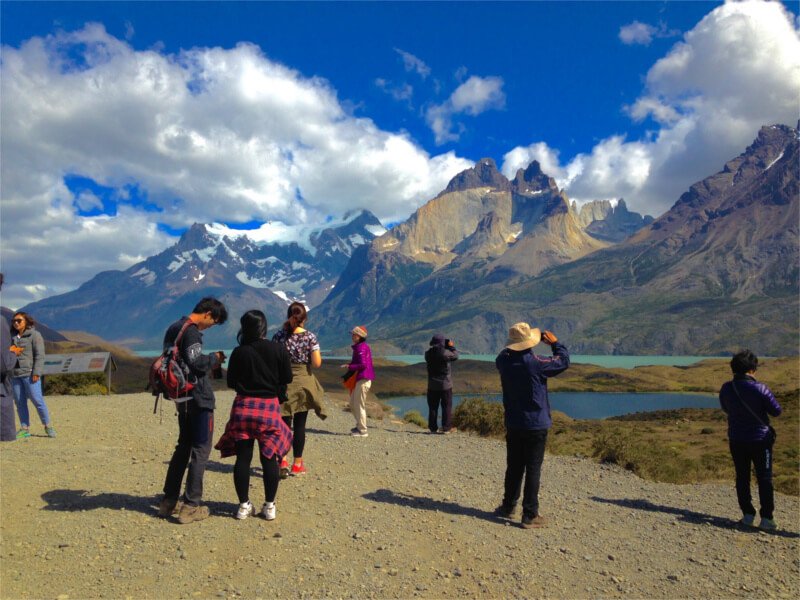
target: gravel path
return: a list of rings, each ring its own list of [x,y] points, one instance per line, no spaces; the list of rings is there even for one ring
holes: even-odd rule
[[[505,451],[503,443],[460,433],[440,437],[395,421],[371,422],[369,438],[350,438],[351,416],[337,407],[325,422],[310,416],[306,456],[309,474],[282,482],[277,498],[278,520],[235,520],[236,499],[232,481],[232,459],[221,460],[215,450],[205,478],[205,499],[213,514],[209,520],[184,526],[153,516],[178,426],[167,406],[161,422],[148,395],[47,398],[59,435],[52,441],[35,425],[32,439],[1,445],[0,594],[3,598],[191,598],[398,597],[579,598],[586,597],[729,598],[800,597],[799,499],[778,494],[776,518],[782,530],[773,535],[737,528],[738,511],[732,484],[671,485],[648,482],[622,470],[581,459],[546,456],[541,493],[542,513],[552,521],[548,529],[526,530],[491,515],[501,496]],[[231,393],[220,393],[214,439],[222,433],[232,399]],[[258,508],[264,500],[259,469],[254,469],[251,499]]]

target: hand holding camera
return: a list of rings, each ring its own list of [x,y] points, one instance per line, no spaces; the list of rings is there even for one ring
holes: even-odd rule
[[[445,347],[450,350],[455,350],[455,345],[452,339],[446,339],[445,342]]]
[[[223,351],[218,351],[214,353],[216,354],[218,361],[218,365],[212,369],[211,373],[212,379],[222,379],[223,375],[222,364],[226,361],[227,357]]]
[[[558,341],[557,337],[551,332],[546,330],[542,333],[541,340],[545,343],[551,346]]]

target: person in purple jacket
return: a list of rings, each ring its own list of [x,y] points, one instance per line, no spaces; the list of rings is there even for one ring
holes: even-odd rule
[[[501,379],[506,433],[507,465],[505,476],[503,501],[495,512],[499,517],[510,518],[514,513],[524,479],[521,526],[526,529],[545,527],[547,522],[539,513],[538,497],[540,477],[548,431],[552,424],[551,412],[547,387],[548,378],[558,375],[570,366],[568,349],[548,330],[542,334],[538,328],[531,328],[528,323],[521,322],[510,327],[507,345],[496,358],[496,365]],[[553,356],[549,357],[535,355],[531,350],[541,341],[551,346]]]
[[[370,346],[365,342],[368,334],[366,326],[356,326],[351,330],[352,348],[353,352],[350,364],[342,365],[343,368],[356,372],[356,384],[350,395],[350,401],[351,411],[357,424],[351,431],[351,435],[355,437],[368,437],[367,425],[366,402],[368,392],[374,379],[374,371]]]
[[[769,416],[779,416],[783,410],[768,387],[754,378],[759,358],[749,350],[742,350],[732,357],[730,364],[734,379],[723,384],[719,393],[720,404],[728,419],[728,434],[730,450],[736,473],[736,493],[743,516],[740,523],[748,527],[754,524],[756,511],[752,503],[750,484],[752,463],[755,469],[761,507],[759,528],[765,530],[778,529],[773,517],[774,507],[774,497],[772,479],[772,448],[775,440],[774,431],[769,424]]]

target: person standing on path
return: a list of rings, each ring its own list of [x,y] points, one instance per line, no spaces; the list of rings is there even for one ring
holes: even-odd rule
[[[429,410],[428,427],[431,433],[440,432],[446,434],[450,433],[454,430],[452,426],[452,392],[451,363],[458,359],[458,353],[453,342],[440,333],[435,333],[430,342],[430,347],[424,354],[428,372],[427,401]],[[440,404],[442,408],[441,429],[437,429],[438,411]]]
[[[289,428],[293,428],[293,463],[291,467],[291,476],[302,475],[306,473],[303,455],[305,445],[306,423],[309,410],[313,409],[318,417],[323,420],[327,418],[324,406],[324,390],[311,369],[321,367],[322,360],[319,342],[315,334],[305,329],[307,318],[307,310],[301,302],[294,302],[288,307],[287,320],[281,329],[271,338],[285,347],[291,358],[291,365],[293,377],[286,390],[286,401],[281,405],[283,419]],[[285,479],[290,472],[287,460],[283,456],[280,467],[280,476]]]
[[[733,373],[733,380],[723,384],[719,393],[720,406],[727,415],[729,446],[735,469],[735,484],[738,502],[743,514],[740,524],[753,527],[756,511],[752,503],[750,486],[751,478],[751,462],[755,468],[760,504],[760,529],[773,530],[778,528],[773,518],[774,506],[774,495],[772,479],[772,451],[775,439],[774,430],[769,424],[769,415],[776,417],[782,413],[782,408],[766,385],[757,381],[754,376],[758,365],[758,357],[749,350],[742,350],[731,358],[730,366]]]
[[[16,441],[15,416],[15,398],[12,383],[12,373],[18,362],[18,355],[22,353],[22,348],[11,344],[11,330],[6,318],[0,315],[0,437],[0,441]],[[0,272],[0,291],[5,277]]]
[[[219,324],[225,323],[228,315],[225,306],[218,300],[212,297],[204,297],[195,307],[189,317],[183,317],[171,325],[166,331],[163,344],[165,349],[173,346],[180,332],[184,331],[178,345],[179,357],[189,374],[189,380],[194,386],[191,391],[189,400],[176,404],[179,432],[177,443],[169,464],[163,489],[164,495],[159,505],[158,516],[165,518],[178,511],[178,520],[182,525],[209,517],[208,507],[200,505],[203,491],[203,477],[211,449],[214,421],[215,398],[211,385],[210,372],[220,367],[225,357],[221,350],[207,355],[203,353],[202,331]],[[184,474],[188,470],[183,502],[178,501]]]
[[[368,437],[367,424],[366,402],[368,393],[374,378],[374,370],[370,348],[366,341],[368,333],[367,328],[363,326],[356,326],[351,330],[352,352],[351,363],[341,366],[356,374],[356,383],[350,394],[350,406],[356,425],[350,432],[353,437]]]
[[[555,335],[546,330],[543,335],[538,328],[531,329],[529,323],[521,322],[510,327],[507,345],[496,358],[496,366],[501,376],[506,433],[507,459],[503,500],[495,514],[509,519],[514,513],[524,478],[522,528],[537,528],[546,526],[546,520],[540,515],[538,497],[540,477],[548,431],[552,424],[551,411],[547,388],[547,379],[565,371],[570,366],[570,358],[566,347],[558,341]],[[542,357],[534,354],[531,349],[541,341],[551,346],[552,357]]]
[[[45,350],[44,341],[41,335],[35,328],[35,321],[30,315],[24,312],[18,312],[13,315],[11,332],[13,347],[22,349],[18,354],[18,363],[12,372],[12,383],[20,425],[20,429],[16,437],[20,439],[30,437],[30,417],[28,407],[28,398],[32,401],[48,436],[52,438],[56,437],[56,431],[52,425],[48,408],[43,397],[42,382],[41,377],[45,359]]]
[[[279,393],[293,380],[291,358],[282,344],[266,340],[267,320],[263,312],[251,309],[240,318],[241,329],[237,337],[238,345],[229,359],[226,384],[237,392],[224,433],[216,445],[223,458],[235,455],[236,459],[233,474],[234,483],[239,502],[236,518],[242,520],[253,514],[254,508],[249,498],[250,469],[255,441],[258,440],[265,495],[265,502],[260,513],[267,521],[276,519],[275,501],[279,484],[279,460],[288,453],[292,443],[292,433],[280,416]]]

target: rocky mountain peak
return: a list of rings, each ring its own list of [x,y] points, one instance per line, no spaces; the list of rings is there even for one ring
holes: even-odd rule
[[[206,225],[201,223],[193,223],[181,236],[176,245],[176,249],[180,251],[204,248],[214,243]]]
[[[516,174],[514,179],[511,184],[512,189],[515,193],[525,195],[537,194],[547,190],[557,193],[558,189],[555,180],[544,173],[541,169],[540,163],[535,160],[530,163],[526,169],[519,169]]]
[[[495,161],[490,158],[482,158],[473,167],[458,174],[451,180],[445,190],[440,195],[458,191],[463,191],[477,188],[488,187],[503,191],[508,191],[511,187],[510,183],[497,168]]]

